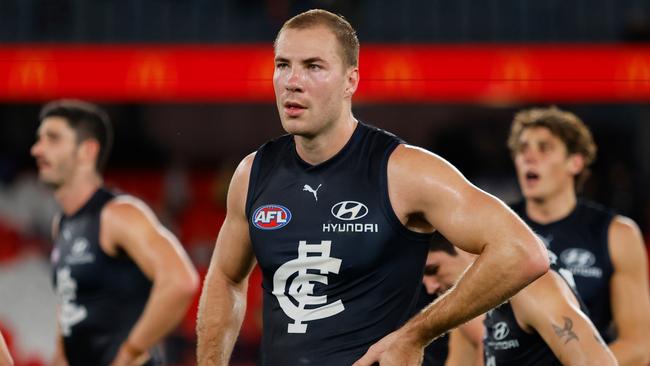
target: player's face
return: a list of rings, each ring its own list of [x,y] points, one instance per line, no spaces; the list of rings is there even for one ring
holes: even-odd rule
[[[458,256],[452,256],[442,251],[429,251],[424,271],[423,282],[428,294],[442,294],[451,288],[457,281],[461,273],[464,271],[465,267]]]
[[[323,26],[319,26],[303,29],[285,29],[279,36],[275,49],[274,88],[277,106],[283,127],[288,133],[308,137],[314,137],[341,119],[346,99],[351,98],[349,73],[356,73],[356,68],[344,66],[338,41],[332,31]]]
[[[37,139],[31,149],[31,155],[35,158],[39,171],[39,179],[46,184],[51,186],[57,188],[64,184],[66,180],[73,175],[76,165],[78,157],[78,147],[75,131],[70,127],[65,119],[60,117],[48,117],[43,120],[37,132]]]
[[[519,182],[523,195],[526,199],[541,200],[547,199],[567,189],[573,189],[575,175],[579,173],[581,168],[577,161],[578,155],[568,155],[565,143],[544,127],[535,127],[524,129],[519,139],[519,147],[515,153],[515,165]]]

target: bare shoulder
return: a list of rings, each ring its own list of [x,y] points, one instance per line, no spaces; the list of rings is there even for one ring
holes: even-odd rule
[[[155,220],[155,215],[146,203],[137,197],[129,195],[120,195],[108,202],[102,211],[102,223],[114,224],[117,223],[129,223],[134,224],[142,220]]]
[[[615,268],[623,267],[632,262],[642,261],[646,259],[645,251],[646,251],[641,232],[637,224],[631,219],[627,217],[618,215],[610,223],[608,236],[609,250],[611,258]]]
[[[145,202],[138,198],[130,195],[121,195],[116,197],[107,203],[102,210],[100,221],[100,244],[105,252],[110,255],[116,255],[119,246],[125,246],[134,241],[130,239],[138,235],[145,235],[151,232],[157,231],[160,225],[158,220],[153,212]]]
[[[433,198],[443,191],[447,193],[458,194],[460,190],[471,187],[469,183],[457,169],[443,158],[422,148],[409,145],[400,145],[395,150],[388,161],[388,178],[391,194],[398,193],[402,199],[415,199],[417,203],[425,199],[425,205],[433,202],[426,202],[427,198]],[[422,194],[429,191],[434,194]]]
[[[252,168],[253,163],[257,152],[253,152],[243,158],[237,167],[232,178],[233,182],[235,182],[248,185],[248,182]]]
[[[253,163],[255,158],[256,153],[254,151],[242,159],[235,171],[231,180],[228,192],[227,207],[229,212],[234,210],[243,213],[246,200]]]
[[[415,146],[404,144],[400,144],[391,155],[388,163],[389,169],[389,175],[391,170],[398,172],[406,172],[411,173],[402,178],[421,178],[427,175],[435,175],[435,173],[447,173],[444,175],[460,175],[460,172],[451,164],[441,157],[425,149]]]

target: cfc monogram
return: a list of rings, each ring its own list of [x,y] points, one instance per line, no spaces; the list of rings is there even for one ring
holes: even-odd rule
[[[313,296],[314,290],[314,281],[327,286],[329,273],[338,274],[342,260],[330,257],[331,241],[322,241],[317,244],[311,244],[300,240],[298,248],[298,258],[289,261],[278,268],[273,277],[273,294],[278,300],[281,307],[287,316],[295,321],[288,324],[288,333],[307,333],[307,326],[304,322],[331,317],[345,310],[343,303],[340,299],[332,303],[327,304],[327,296]]]

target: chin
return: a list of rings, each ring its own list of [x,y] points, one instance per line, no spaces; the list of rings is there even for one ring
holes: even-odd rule
[[[314,135],[313,131],[307,128],[305,120],[285,118],[282,122],[283,128],[288,134],[307,137]]]
[[[59,188],[62,184],[60,181],[40,175],[39,176],[39,181],[46,186],[55,190]]]

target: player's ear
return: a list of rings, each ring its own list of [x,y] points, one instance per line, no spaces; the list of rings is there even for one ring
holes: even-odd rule
[[[585,166],[584,161],[584,156],[576,153],[577,154],[573,154],[569,155],[568,162],[568,166],[569,170],[574,176],[580,174],[583,170]]]
[[[92,138],[88,138],[81,142],[79,146],[79,150],[80,158],[84,161],[91,163],[94,165],[99,157],[100,148],[100,144],[97,140]]]
[[[349,66],[346,72],[346,76],[345,91],[344,95],[351,98],[354,93],[355,93],[358,86],[359,80],[359,71],[357,66]]]

